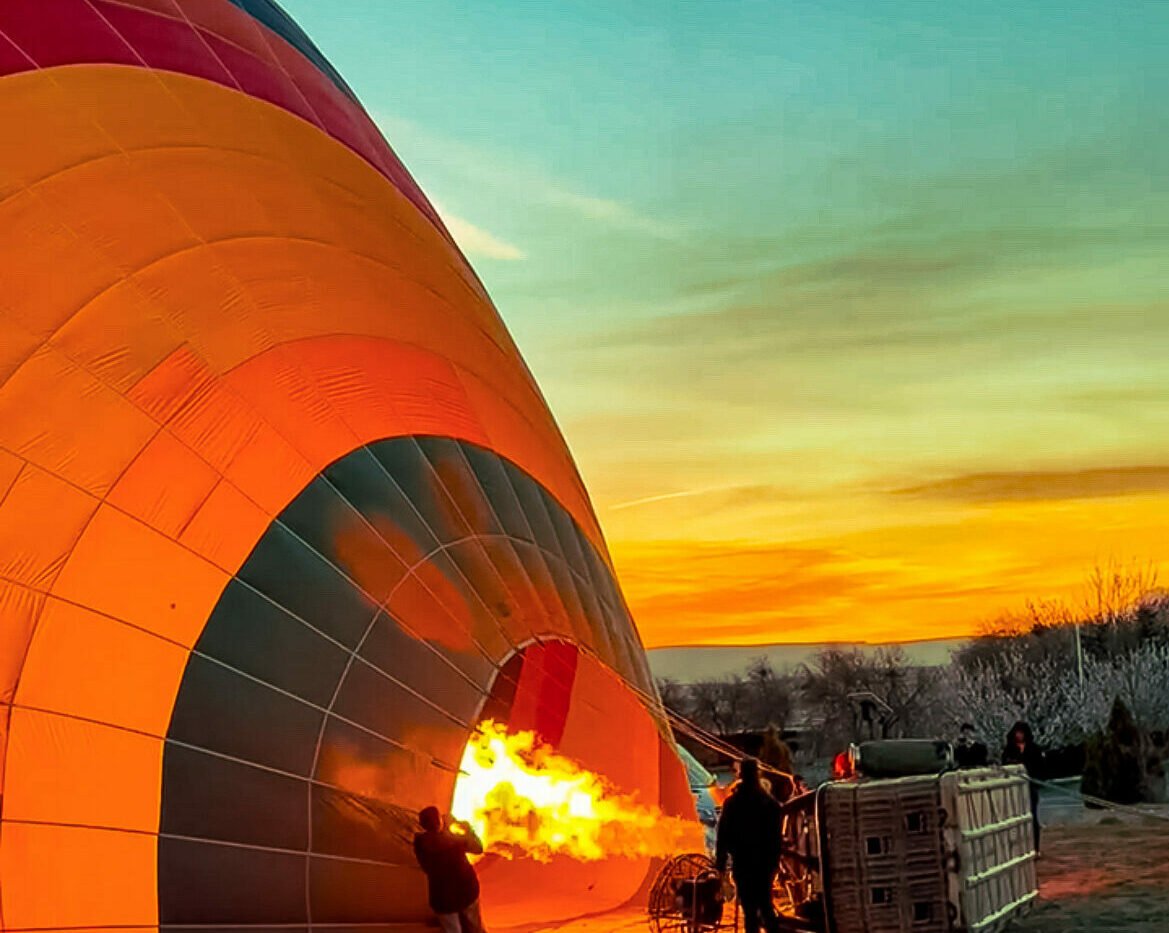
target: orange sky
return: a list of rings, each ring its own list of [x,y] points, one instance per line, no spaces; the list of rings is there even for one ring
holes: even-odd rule
[[[648,646],[958,636],[1029,598],[1070,597],[1097,561],[1163,562],[1169,489],[1169,134],[1164,133],[1166,3],[1061,5],[851,4],[671,4],[497,7],[481,14],[389,3],[359,31],[323,5],[294,0],[295,11],[357,90],[482,277],[561,425],[595,503],[637,622]],[[427,79],[441,61],[443,82]]]
[[[963,280],[888,279],[904,264],[886,258],[881,276],[863,264],[828,274],[818,315],[800,318],[790,285],[772,280],[759,301],[768,314],[680,313],[650,329],[623,330],[561,350],[580,380],[567,387],[557,369],[546,387],[593,496],[622,584],[647,646],[945,638],[969,634],[1001,613],[1022,609],[1028,599],[1080,600],[1087,575],[1098,564],[1163,564],[1169,553],[1169,364],[1169,307],[1151,301],[1138,312],[1107,300],[1075,299],[1075,295],[1160,287],[1164,276],[1151,268],[1152,252],[1139,260],[1107,254],[1055,281],[1049,269],[1022,268],[1007,278],[991,267]],[[895,297],[907,319],[931,340],[890,338],[884,313]],[[1121,273],[1144,263],[1147,274],[1131,287]],[[841,274],[858,279],[842,299],[837,278]]]
[[[1086,596],[1086,576],[1092,567],[1124,559],[1117,556],[1164,554],[1169,495],[1084,500],[960,502],[932,508],[895,504],[866,514],[870,527],[792,542],[764,538],[718,541],[652,537],[663,528],[682,531],[691,520],[677,504],[646,506],[638,528],[627,518],[610,519],[613,550],[624,589],[648,647],[682,644],[743,644],[861,639],[875,641],[912,640],[969,634],[1000,612],[1021,609],[1030,598],[1060,598],[1075,605]]]

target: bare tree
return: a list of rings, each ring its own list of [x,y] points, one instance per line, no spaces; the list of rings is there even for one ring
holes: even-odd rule
[[[656,682],[659,695],[663,705],[669,710],[683,717],[689,717],[691,710],[691,700],[689,688],[685,685],[671,678],[659,678]]]
[[[751,726],[760,730],[774,725],[781,734],[791,713],[793,685],[790,678],[781,677],[774,669],[767,657],[760,657],[753,660],[747,668],[747,681],[751,688]]]
[[[1100,678],[1108,689],[1125,702],[1139,727],[1145,732],[1162,731],[1169,728],[1169,646],[1150,642],[1110,662],[1096,662],[1093,666],[1101,669]]]
[[[1018,660],[1031,665],[1041,665],[1049,662],[1075,664],[1076,653],[1076,633],[1072,623],[1077,621],[1074,610],[1066,603],[1056,600],[1029,600],[1021,611],[998,617],[995,621],[983,626],[981,634],[957,651],[953,657],[956,666],[971,671],[989,664],[996,667],[1006,675],[1018,669]],[[1012,652],[1023,656],[1005,665],[997,664],[998,655],[1005,652]]]
[[[1075,668],[1070,662],[1049,656],[1032,659],[1022,645],[1007,645],[990,661],[971,666],[954,665],[949,673],[949,680],[941,702],[945,710],[948,729],[955,729],[961,722],[970,721],[992,748],[1005,738],[1008,729],[1019,719],[1030,723],[1040,743],[1060,745],[1079,740],[1100,721],[1107,719],[1112,697],[1097,703],[1087,703],[1081,695]],[[1090,697],[1095,701],[1102,693],[1093,689]]]
[[[1060,746],[1077,743],[1106,725],[1114,700],[1119,696],[1130,709],[1139,727],[1146,732],[1169,729],[1169,646],[1148,641],[1132,651],[1113,657],[1087,657],[1084,666],[1084,681],[1082,689],[1074,665],[1054,655],[1033,662],[1020,645],[1006,646],[992,662],[970,667],[953,666],[942,703],[949,729],[969,720],[989,742],[997,742],[1017,719],[1029,722],[1041,744]]]
[[[722,703],[725,718],[724,732],[730,733],[747,729],[751,727],[752,685],[740,675],[734,674],[722,678],[720,682]]]
[[[865,694],[870,695],[877,705],[889,710],[876,734],[886,737],[929,734],[933,729],[935,705],[931,699],[941,677],[936,669],[913,666],[901,647],[894,646],[867,653],[859,648],[825,648],[798,671],[803,704],[824,717],[823,738],[832,745],[837,746],[869,737],[861,726],[866,707],[857,698]]]
[[[1097,563],[1090,572],[1087,579],[1084,606],[1086,616],[1099,622],[1113,626],[1123,621],[1131,619],[1142,602],[1157,590],[1158,574],[1156,566],[1150,563],[1130,562],[1126,563],[1113,559],[1103,564]]]
[[[803,704],[823,718],[824,725],[818,737],[831,746],[840,746],[859,737],[859,724],[850,695],[867,689],[867,662],[862,651],[857,648],[828,647],[821,650],[808,662],[799,668],[798,676]]]
[[[902,647],[894,645],[878,649],[873,660],[880,695],[892,710],[899,727],[897,731],[903,735],[924,735],[933,731],[934,719],[932,715],[933,704],[928,701],[941,679],[940,672],[935,668],[912,665]]]
[[[697,723],[707,729],[725,735],[745,730],[751,727],[752,685],[740,675],[734,674],[719,678],[708,678],[692,684],[689,689],[692,713]]]

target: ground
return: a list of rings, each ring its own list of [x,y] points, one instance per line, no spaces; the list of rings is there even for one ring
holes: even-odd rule
[[[548,928],[546,933],[619,933],[645,933],[649,928],[644,909],[628,910],[617,913],[591,918],[585,918]]]
[[[1029,916],[1013,928],[1020,933],[1161,933],[1169,929],[1169,807],[1157,809],[1163,819],[1095,815],[1076,825],[1056,825],[1046,830],[1039,864],[1040,902]]]
[[[1010,928],[1011,933],[1166,933],[1169,929],[1169,807],[1156,808],[1157,818],[1084,811],[1077,805],[1060,807],[1053,801],[1040,808],[1046,824],[1039,863],[1040,901],[1028,916]],[[555,927],[556,933],[642,933],[648,929],[643,911],[631,911],[620,914],[581,920]]]

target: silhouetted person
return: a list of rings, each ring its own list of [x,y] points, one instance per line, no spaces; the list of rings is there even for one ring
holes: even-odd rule
[[[419,823],[424,831],[414,835],[413,846],[416,859],[427,877],[429,886],[429,905],[436,914],[443,933],[484,933],[479,903],[479,883],[474,869],[467,858],[468,854],[482,854],[483,845],[469,824],[459,821],[451,821],[451,828],[444,828],[439,810],[431,805],[419,812]]]
[[[721,874],[726,871],[729,857],[738,898],[743,907],[745,933],[758,933],[761,923],[768,933],[778,933],[780,926],[771,899],[772,883],[778,869],[782,845],[782,814],[780,805],[760,784],[758,761],[747,757],[739,764],[740,778],[738,785],[724,803],[717,830],[716,853],[716,867]]]
[[[1026,722],[1020,721],[1013,726],[1008,734],[1002,757],[1002,763],[1006,765],[1015,764],[1022,765],[1030,779],[1029,786],[1032,811],[1034,844],[1037,853],[1040,847],[1039,796],[1039,787],[1034,780],[1042,777],[1044,758],[1042,749],[1035,742],[1031,728]]]
[[[954,746],[955,761],[958,768],[965,769],[984,767],[988,764],[988,750],[985,744],[977,740],[973,724],[963,723],[960,728],[959,737]]]

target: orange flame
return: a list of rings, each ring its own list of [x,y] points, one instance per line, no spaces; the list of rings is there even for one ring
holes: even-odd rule
[[[483,841],[485,850],[507,858],[528,857],[542,862],[561,855],[588,862],[613,857],[670,856],[682,851],[703,851],[703,830],[697,822],[663,814],[657,807],[643,805],[634,796],[616,792],[602,777],[589,771],[540,742],[532,732],[509,733],[494,721],[481,722],[465,749],[452,803],[453,815],[470,823]]]

